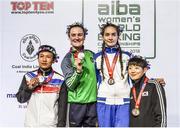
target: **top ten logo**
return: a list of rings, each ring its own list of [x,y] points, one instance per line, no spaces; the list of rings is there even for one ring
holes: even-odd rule
[[[48,13],[54,13],[54,2],[52,1],[46,2],[48,1],[23,1],[25,2],[19,1],[13,1],[9,4],[11,4],[11,13],[16,14],[27,14],[31,13],[29,14],[33,13],[31,14],[35,13],[39,13],[37,14],[42,13],[43,15],[43,13],[47,14]]]

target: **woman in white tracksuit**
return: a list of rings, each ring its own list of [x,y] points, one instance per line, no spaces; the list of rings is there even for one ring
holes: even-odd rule
[[[33,71],[28,72],[24,75],[20,86],[18,91],[16,95],[18,102],[23,103],[27,102],[27,110],[26,112],[24,126],[27,127],[65,127],[66,125],[67,100],[67,91],[66,86],[64,81],[64,77],[57,72],[53,70],[52,65],[56,60],[57,58],[56,50],[51,46],[47,45],[43,45],[39,47],[38,54],[37,52],[38,58],[39,68]]]
[[[98,72],[97,71],[98,77],[98,88],[97,105],[98,119],[98,123],[100,127],[128,127],[129,125],[129,105],[130,101],[129,97],[130,93],[130,87],[128,83],[128,75],[126,69],[128,60],[131,56],[132,55],[128,52],[122,51],[120,45],[118,41],[120,32],[121,32],[120,28],[114,24],[108,23],[101,27],[101,34],[103,38],[102,51],[101,51],[95,55],[95,59]]]

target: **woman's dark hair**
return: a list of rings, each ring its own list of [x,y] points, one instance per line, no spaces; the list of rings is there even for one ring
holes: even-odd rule
[[[149,64],[148,63],[145,58],[144,58],[141,56],[136,56],[132,57],[130,60],[129,58],[128,67],[132,65],[139,66],[143,68],[148,67]]]
[[[111,23],[107,22],[106,24],[102,24],[100,27],[100,33],[103,37],[105,29],[108,27],[110,27],[110,26],[115,28],[117,32],[117,34],[119,37],[123,30],[121,27]]]
[[[100,35],[101,34],[103,37],[106,28],[108,27],[112,27],[115,28],[119,39],[120,34],[122,31],[119,26],[116,25],[111,23],[107,23],[105,24],[100,27],[101,31]],[[119,60],[120,64],[121,74],[122,79],[124,79],[123,69],[124,69],[123,65],[122,56],[122,51],[119,43],[117,40],[117,48],[119,52]],[[105,43],[103,40],[102,49],[101,64],[101,70],[103,77],[103,81],[105,77],[104,78],[104,73],[103,69],[104,61],[105,47]]]

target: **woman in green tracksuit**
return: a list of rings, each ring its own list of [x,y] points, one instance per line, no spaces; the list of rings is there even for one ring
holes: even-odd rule
[[[76,127],[82,127],[80,126],[89,127],[95,127],[97,122],[96,106],[97,88],[96,83],[97,85],[96,76],[95,65],[93,60],[93,56],[94,54],[92,51],[84,49],[84,43],[85,37],[87,33],[87,29],[81,24],[79,23],[75,23],[73,24],[68,26],[67,31],[68,36],[72,46],[69,52],[67,53],[62,61],[61,66],[63,73],[65,77],[65,81],[67,85],[68,89],[68,103],[70,104],[69,113],[69,126]]]

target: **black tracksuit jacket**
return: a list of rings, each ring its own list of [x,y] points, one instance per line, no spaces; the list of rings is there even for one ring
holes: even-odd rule
[[[166,106],[166,98],[164,88],[160,85],[154,80],[149,80],[143,92],[140,104],[140,115],[136,117],[131,114],[132,110],[135,106],[135,102],[133,98],[132,92],[132,88],[131,91],[130,96],[131,98],[130,111],[130,127],[166,127],[167,125]],[[138,97],[141,87],[144,81],[145,76],[142,78],[134,85],[136,90],[136,97]]]

